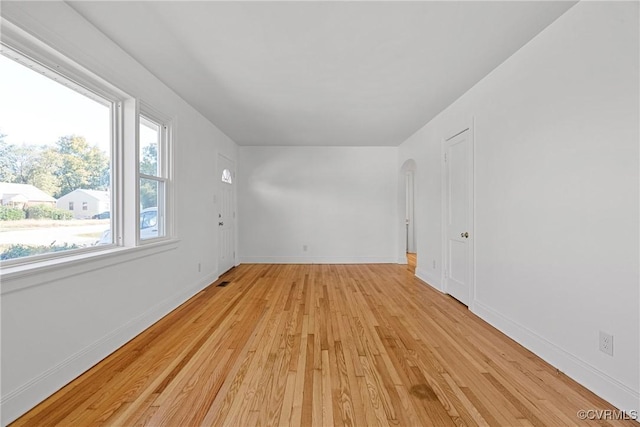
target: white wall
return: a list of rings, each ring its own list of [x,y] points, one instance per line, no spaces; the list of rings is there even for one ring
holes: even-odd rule
[[[239,157],[238,201],[239,213],[239,245],[241,262],[307,263],[397,262],[396,248],[397,242],[395,233],[397,184],[398,175],[395,169],[397,149],[393,147],[241,147]],[[307,244],[307,251],[302,250]]]
[[[398,169],[408,158],[416,159],[418,174],[417,216],[419,221],[417,274],[438,289],[442,286],[441,219],[441,138],[473,117],[475,121],[475,214],[476,294],[469,308],[576,380],[624,410],[640,410],[639,226],[639,62],[638,2],[580,2],[437,117],[399,147]],[[598,351],[598,331],[614,334],[614,357]]]
[[[147,252],[140,258],[117,254],[95,261],[87,261],[44,273],[3,279],[1,308],[2,324],[2,424],[9,422],[87,369],[217,278],[217,225],[213,193],[217,187],[216,161],[219,152],[236,161],[237,145],[129,56],[62,2],[4,2],[1,14],[51,44],[57,49],[133,96],[138,97],[165,115],[175,118],[176,126],[175,151],[175,214],[178,243]],[[200,262],[202,267],[199,273],[196,265]]]

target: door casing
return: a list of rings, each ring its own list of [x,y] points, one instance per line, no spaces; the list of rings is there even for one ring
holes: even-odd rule
[[[442,140],[441,150],[442,154],[441,158],[442,164],[441,170],[442,174],[442,189],[441,193],[442,219],[442,290],[448,294],[449,280],[449,241],[448,237],[451,230],[448,229],[449,208],[448,199],[448,161],[446,157],[448,142],[464,132],[468,132],[469,141],[466,154],[467,182],[468,195],[467,200],[467,230],[463,230],[469,233],[466,246],[467,256],[466,276],[468,287],[467,301],[462,301],[472,310],[475,299],[475,217],[474,213],[475,203],[475,171],[474,148],[475,140],[474,121],[472,117],[466,122],[459,124],[450,131],[446,133]]]

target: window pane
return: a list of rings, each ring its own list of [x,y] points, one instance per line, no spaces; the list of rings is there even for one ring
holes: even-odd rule
[[[110,219],[92,219],[96,215],[110,211],[111,130],[111,104],[87,92],[83,94],[71,88],[75,86],[56,74],[43,68],[37,72],[21,63],[0,55],[0,165],[0,249],[0,259],[5,260],[92,246],[98,243],[102,235],[111,225]]]
[[[227,184],[232,184],[232,178],[231,173],[229,169],[224,169],[222,173],[222,182],[229,183]]]
[[[164,199],[164,182],[151,179],[141,178],[139,187],[141,208],[140,215],[140,219],[139,236],[141,240],[150,239],[160,237],[165,235],[164,230]]]
[[[141,116],[140,119],[140,133],[139,137],[140,157],[140,173],[153,176],[160,176],[159,169],[159,159],[158,150],[160,143],[161,130],[160,126]]]

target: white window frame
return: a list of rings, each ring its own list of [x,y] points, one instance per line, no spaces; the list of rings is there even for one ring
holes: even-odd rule
[[[28,35],[2,18],[0,24],[3,28],[2,40],[0,44],[0,53],[12,60],[47,77],[60,84],[110,108],[111,114],[111,135],[110,152],[112,189],[121,178],[117,174],[117,146],[122,143],[116,130],[120,126],[118,110],[123,98],[128,96],[121,91],[94,74],[60,54],[38,40]],[[35,255],[27,257],[1,261],[0,265],[4,269],[12,266],[36,264],[41,261],[46,261],[86,253],[93,253],[100,252],[103,248],[95,246],[64,251]],[[112,200],[112,204],[117,205],[117,201]],[[117,221],[112,220],[112,225]]]
[[[231,171],[228,169],[224,169],[222,173],[221,180],[224,183],[229,184],[233,184],[233,179]]]
[[[0,16],[2,31],[0,50],[4,53],[19,55],[22,63],[101,103],[109,102],[111,109],[111,216],[112,244],[37,255],[0,262],[1,294],[34,285],[32,281],[24,282],[23,278],[39,275],[46,282],[101,268],[120,262],[174,249],[178,242],[175,238],[172,217],[172,154],[171,150],[172,120],[156,112],[149,106],[137,100],[123,91]],[[165,231],[163,238],[144,240],[144,247],[138,239],[139,215],[138,182],[138,123],[139,109],[146,116],[167,125],[166,146],[164,150],[166,172]],[[135,207],[126,201],[136,200]]]
[[[140,222],[137,220],[136,241],[137,246],[145,245],[173,238],[173,224],[172,205],[173,187],[172,183],[173,165],[173,155],[172,146],[174,126],[170,118],[143,101],[139,101],[137,120],[138,131],[136,141],[136,202],[137,214],[136,218],[140,218],[140,179],[146,179],[156,181],[162,184],[163,189],[162,194],[158,194],[158,229],[159,237],[141,240],[140,231]],[[140,172],[140,153],[139,128],[141,119],[145,119],[153,124],[159,126],[160,138],[157,150],[158,158],[158,175],[148,175]]]

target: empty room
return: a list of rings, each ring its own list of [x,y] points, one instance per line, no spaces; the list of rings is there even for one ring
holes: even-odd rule
[[[639,1],[7,1],[0,3],[0,359],[1,426],[244,426],[455,426],[509,426],[640,425],[640,7]]]

